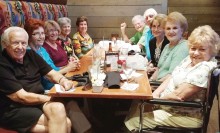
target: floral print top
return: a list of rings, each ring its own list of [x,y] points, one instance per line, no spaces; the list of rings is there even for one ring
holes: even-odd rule
[[[93,48],[93,42],[91,37],[87,34],[85,35],[87,36],[83,36],[78,32],[74,34],[73,37],[73,45],[75,52],[76,56],[80,58],[88,52]]]
[[[58,38],[57,43],[57,44],[61,45],[66,52],[68,56],[68,58],[72,56],[74,53],[73,54],[74,51],[71,39],[70,39],[68,36],[65,40],[61,38]]]
[[[186,67],[191,63],[191,60],[189,56],[187,56],[174,70],[172,73],[172,77],[169,83],[167,88],[161,93],[160,97],[161,97],[174,91],[178,86],[179,85],[183,83],[188,83],[202,88],[201,91],[186,100],[189,101],[204,101],[205,99],[206,94],[206,90],[208,86],[208,77],[209,73],[213,68],[217,66],[217,62],[215,58],[213,58],[209,61],[204,61],[197,64],[193,67],[189,68]],[[160,106],[165,110],[169,110],[170,113],[174,114],[179,114],[184,116],[188,116],[196,118],[202,119],[201,110],[201,109],[190,108],[182,107],[176,107]]]

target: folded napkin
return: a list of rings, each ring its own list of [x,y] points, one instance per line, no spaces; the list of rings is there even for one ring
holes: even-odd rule
[[[120,73],[118,72],[108,72],[107,74],[106,72],[105,86],[109,88],[110,89],[120,89],[120,79],[121,81]]]

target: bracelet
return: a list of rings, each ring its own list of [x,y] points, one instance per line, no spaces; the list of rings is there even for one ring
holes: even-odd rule
[[[61,80],[66,77],[61,77],[58,82],[60,85]]]

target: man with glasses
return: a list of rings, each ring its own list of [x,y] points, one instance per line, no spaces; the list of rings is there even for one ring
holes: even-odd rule
[[[4,49],[0,57],[0,78],[1,82],[0,93],[0,126],[23,133],[24,132],[40,132],[63,133],[70,133],[71,127],[71,123],[69,119],[66,115],[65,109],[62,103],[53,101],[50,96],[43,95],[44,89],[41,83],[41,76],[47,76],[52,82],[60,84],[64,91],[71,89],[73,85],[71,81],[67,80],[63,75],[51,69],[51,68],[41,57],[31,50],[27,50],[28,42],[28,35],[26,31],[22,28],[18,27],[10,27],[3,32],[1,42]],[[43,33],[32,35],[35,36],[39,36],[45,34]]]

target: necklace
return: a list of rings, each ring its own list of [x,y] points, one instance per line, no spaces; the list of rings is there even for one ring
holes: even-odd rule
[[[58,44],[54,43],[53,44],[48,41],[46,41],[47,44],[54,49],[57,50],[57,45]]]
[[[162,43],[164,40],[163,38],[158,44],[156,41],[156,46],[157,48],[161,48],[162,44]]]
[[[160,57],[161,49],[162,44],[164,40],[164,39],[158,43],[156,43],[156,47],[154,57],[156,62],[158,62]]]

